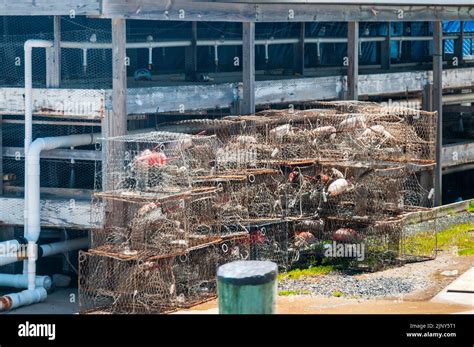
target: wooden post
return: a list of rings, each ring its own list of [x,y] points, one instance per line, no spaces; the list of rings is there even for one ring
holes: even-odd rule
[[[61,50],[60,46],[61,36],[61,16],[54,16],[54,38],[53,47],[46,49],[47,72],[46,73],[47,78],[46,83],[47,88],[56,88],[60,86],[61,76]]]
[[[196,81],[197,79],[197,26],[197,22],[192,22],[191,33],[191,46],[187,46],[185,49],[185,75],[186,81]]]
[[[123,19],[112,19],[112,45],[113,49],[112,64],[113,77],[112,106],[112,114],[107,123],[107,136],[119,136],[127,134],[127,87],[126,32],[126,21]]]
[[[347,93],[347,100],[358,100],[358,71],[359,51],[359,47],[358,43],[359,39],[359,22],[348,22],[348,43],[347,48],[348,62],[347,85],[348,92]]]
[[[2,116],[0,113],[0,196],[4,195],[3,194],[3,125]]]
[[[401,57],[403,61],[407,62],[411,61],[412,43],[412,41],[406,41],[402,43],[402,52]],[[403,25],[403,35],[406,36],[412,36],[412,30],[411,32],[412,27],[410,22],[404,22]]]
[[[385,41],[381,42],[381,63],[382,69],[387,70],[389,70],[391,66],[391,22],[387,22],[387,35]]]
[[[433,111],[437,111],[438,115],[437,124],[436,164],[435,173],[435,205],[438,206],[442,204],[442,127],[443,123],[442,100],[443,87],[442,86],[442,73],[443,69],[442,65],[443,61],[443,28],[441,20],[434,22],[434,42],[433,65],[433,95],[432,99],[433,105]]]
[[[305,61],[305,29],[306,27],[304,22],[301,22],[299,28],[299,42],[294,45],[294,73],[302,76],[304,75]]]
[[[277,264],[269,261],[236,261],[220,266],[217,272],[219,312],[221,314],[271,314],[275,312],[277,289],[277,277],[278,271]]]
[[[455,40],[454,49],[454,56],[458,59],[458,63],[459,65],[463,64],[464,57],[463,52],[464,31],[464,22],[460,20],[460,34],[459,38]]]
[[[243,22],[243,29],[242,63],[243,69],[243,97],[241,111],[242,114],[251,114],[255,113],[255,22]]]
[[[127,67],[126,44],[126,19],[114,18],[112,22],[112,109],[107,111],[105,118],[102,123],[102,133],[103,137],[107,138],[125,135],[127,132]],[[103,143],[102,151],[103,191],[112,189],[110,182],[112,174],[110,164],[113,160],[113,156],[119,156],[121,150],[120,145],[115,143],[112,145],[108,140]],[[121,226],[123,221],[120,215],[117,211],[123,211],[124,203],[116,201],[108,201],[106,209],[112,211],[113,219],[107,218],[107,212],[105,222],[117,226]],[[123,216],[127,215],[124,210]]]
[[[432,100],[433,92],[433,85],[432,83],[428,83],[424,85],[422,93],[422,109],[426,111],[432,112],[433,110],[433,104]]]

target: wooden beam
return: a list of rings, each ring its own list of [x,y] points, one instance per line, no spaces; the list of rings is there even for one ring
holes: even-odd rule
[[[369,4],[351,3],[340,4],[336,3],[266,3],[259,1],[243,3],[216,1],[200,1],[178,0],[171,1],[141,0],[126,1],[120,0],[102,0],[102,17],[109,18],[118,17],[131,19],[192,21],[221,22],[291,22],[338,22],[357,21],[361,22],[408,21],[457,20],[474,20],[472,1],[458,5],[451,5],[435,6],[431,3],[422,5],[404,4],[392,4],[386,5],[374,4],[374,0]],[[288,13],[292,13],[291,18]]]
[[[91,220],[91,204],[90,199],[85,200],[73,199],[57,199],[52,200],[40,200],[40,206],[41,226],[51,228],[91,229],[97,226]],[[19,226],[23,225],[24,221],[23,210],[24,200],[21,198],[0,198],[0,211],[5,212],[0,214],[0,225]]]
[[[0,16],[34,16],[57,15],[77,16],[82,15],[99,15],[101,12],[101,0],[60,0],[62,1],[54,0],[17,0],[13,1],[7,0],[1,1],[0,10]]]
[[[3,156],[4,155],[0,156],[0,196],[3,195]],[[2,116],[0,113],[0,153],[3,153],[3,129]]]
[[[299,23],[299,39],[300,41],[294,45],[294,73],[302,76],[304,75],[305,65],[305,41],[304,43],[305,35],[306,25],[304,22],[300,22],[302,23]]]
[[[244,114],[251,114],[255,113],[255,23],[251,22],[243,22],[243,44],[242,49],[243,55],[242,59],[243,75],[243,95],[241,113]]]
[[[457,59],[459,64],[460,65],[464,63],[463,45],[464,41],[464,22],[460,20],[460,31],[459,38],[455,40],[454,45],[454,55]]]
[[[422,97],[422,109],[429,112],[433,111],[433,99],[432,101],[433,93],[433,84],[431,83],[426,83],[424,87],[423,86]]]
[[[442,151],[442,157],[443,167],[447,168],[450,167],[457,166],[474,163],[474,142],[468,143],[454,144],[443,146]]]
[[[106,119],[106,136],[111,137],[125,135],[127,132],[127,70],[126,42],[126,21],[123,19],[112,19],[112,47],[113,52],[112,71],[112,112]]]
[[[60,46],[61,36],[61,16],[54,16],[53,20],[54,22],[54,34],[53,47],[46,49],[46,86],[49,88],[57,88],[60,86],[61,76],[61,50]]]
[[[387,22],[387,33],[386,40],[382,42],[381,43],[381,48],[380,52],[382,69],[387,70],[389,70],[391,66],[391,22]]]
[[[433,104],[433,111],[438,112],[437,129],[436,161],[435,176],[435,205],[438,206],[442,204],[442,136],[443,134],[442,129],[443,119],[442,104],[443,82],[443,26],[441,21],[437,21],[433,23],[434,27],[434,36],[433,38],[434,42],[433,65],[433,96],[432,100]]]
[[[443,108],[444,113],[474,113],[474,105],[469,106],[459,105],[445,105]]]
[[[53,117],[85,119],[100,119],[104,117],[107,100],[106,95],[104,90],[87,89],[59,89],[45,88],[47,89],[33,88],[33,115]],[[0,88],[0,113],[5,115],[16,114],[24,115],[24,88]]]
[[[185,47],[185,75],[187,81],[197,81],[197,22],[193,21],[191,28],[191,45]]]
[[[359,73],[358,69],[359,57],[359,22],[348,22],[348,34],[347,57],[348,61],[347,80],[347,100],[358,100],[359,93],[358,92],[358,81]]]
[[[411,61],[412,43],[413,45],[412,41],[405,41],[403,42],[402,43],[402,48],[401,57],[402,61],[406,62],[407,61]],[[412,36],[412,27],[411,22],[404,22],[403,25],[403,35],[406,36]]]

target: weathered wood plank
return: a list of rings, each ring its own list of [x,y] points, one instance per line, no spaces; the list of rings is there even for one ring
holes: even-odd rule
[[[243,84],[243,92],[241,114],[251,114],[255,113],[255,23],[251,22],[243,22],[243,33],[242,56]]]
[[[462,3],[458,6],[448,3],[434,6],[431,2],[425,5],[401,4],[372,4],[348,3],[297,3],[270,3],[258,1],[248,3],[215,1],[209,2],[176,0],[172,2],[159,2],[152,0],[136,0],[132,1],[116,0],[103,0],[103,7],[102,16],[109,18],[117,16],[134,19],[180,20],[191,21],[217,21],[244,22],[248,21],[279,22],[297,21],[295,22],[330,21],[413,21],[446,20],[474,20],[474,14],[472,10],[472,2]]]
[[[359,95],[358,90],[359,66],[359,23],[354,21],[348,23],[348,33],[347,56],[348,61],[347,82],[347,100],[358,100]]]
[[[62,1],[54,0],[17,0],[13,1],[9,0],[0,0],[0,15],[14,16],[37,15],[99,15],[101,9],[100,0],[60,0]]]
[[[134,114],[189,111],[225,108],[230,107],[238,95],[238,85],[234,83],[224,83],[220,84],[141,88],[132,88],[128,90],[128,114]],[[257,105],[298,101],[325,100],[338,99],[345,84],[343,76],[330,76],[313,78],[255,81],[255,99]],[[432,73],[425,71],[359,75],[359,95],[367,95],[371,96],[383,94],[396,94],[408,92],[421,92],[426,84],[432,80]],[[474,85],[474,68],[465,68],[464,69],[448,70],[443,71],[443,88],[467,87]],[[106,93],[110,97],[110,90]]]
[[[474,162],[474,143],[465,143],[459,144],[447,145],[443,146],[442,153],[443,167],[449,167],[462,165]]]
[[[76,200],[72,199],[68,200],[63,199],[61,200],[40,200],[41,212],[41,227],[54,227],[80,229],[89,229],[95,227],[91,221],[91,202],[88,200]],[[24,216],[23,199],[15,198],[0,198],[0,224],[20,226],[23,225]]]
[[[128,89],[128,95],[127,106],[129,114],[141,114],[143,113],[193,111],[195,110],[223,108],[230,107],[233,101],[237,99],[237,89],[235,83],[224,83],[222,84],[198,85],[176,86],[144,88],[132,88]]]
[[[46,77],[47,79],[46,84],[48,88],[57,88],[60,86],[61,74],[61,50],[60,46],[61,36],[61,16],[54,16],[54,30],[54,38],[53,47],[46,49],[46,70],[47,68]]]
[[[75,117],[85,119],[100,119],[104,116],[105,102],[105,93],[103,90],[81,89],[43,89],[35,88],[33,91],[33,115],[39,115],[60,116]],[[0,114],[24,114],[24,88],[0,88]]]

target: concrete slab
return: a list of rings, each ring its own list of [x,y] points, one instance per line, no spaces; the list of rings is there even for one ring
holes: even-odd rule
[[[474,267],[472,267],[449,285],[439,293],[431,300],[432,302],[447,303],[452,303],[473,306],[474,308]]]

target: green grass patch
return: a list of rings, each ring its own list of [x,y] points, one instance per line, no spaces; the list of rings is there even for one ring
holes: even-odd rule
[[[337,290],[332,292],[332,296],[337,297],[342,297],[344,295],[341,291]]]
[[[469,204],[468,209],[467,207],[467,212],[473,212],[474,214],[474,201],[470,201]]]
[[[474,223],[466,223],[452,226],[439,232],[436,239],[434,233],[430,232],[422,233],[418,233],[405,239],[405,250],[408,254],[419,255],[431,255],[435,248],[439,250],[448,250],[453,247],[457,247],[459,255],[470,255],[474,254]]]
[[[284,296],[301,295],[308,295],[312,293],[308,290],[282,290],[278,292],[279,297],[280,296]]]
[[[312,266],[308,268],[300,269],[302,268],[296,268],[289,271],[285,273],[278,274],[278,280],[289,279],[298,279],[302,277],[306,277],[317,276],[325,275],[333,271],[336,268],[332,265],[320,265],[316,266]]]

